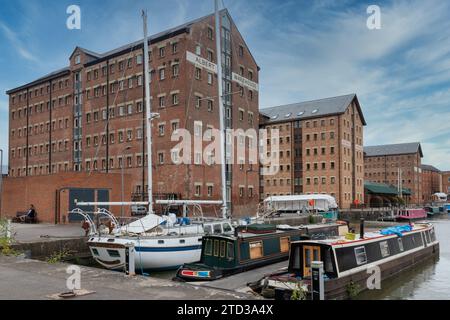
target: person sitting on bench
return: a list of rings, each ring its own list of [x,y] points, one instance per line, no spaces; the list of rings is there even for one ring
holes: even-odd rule
[[[27,213],[28,214],[19,217],[21,222],[32,222],[34,221],[36,217],[36,213],[35,208],[33,204],[32,205],[31,203],[30,208]]]

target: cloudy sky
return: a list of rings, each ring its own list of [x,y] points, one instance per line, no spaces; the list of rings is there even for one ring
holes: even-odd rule
[[[365,145],[421,141],[425,154],[424,163],[435,165],[442,170],[450,170],[450,1],[428,0],[392,1],[332,0],[223,0],[251,49],[260,67],[260,108],[351,93],[358,94],[368,125],[365,131]],[[0,147],[7,150],[8,124],[8,101],[5,91],[25,83],[68,64],[68,57],[77,44],[100,53],[141,38],[140,8],[148,8],[150,33],[155,33],[213,12],[213,0],[95,0],[78,1],[54,0],[0,0]],[[80,5],[82,12],[82,30],[76,31],[66,29],[67,7],[73,4]],[[369,5],[378,5],[381,10],[381,30],[368,30],[366,23],[369,16],[366,10]]]

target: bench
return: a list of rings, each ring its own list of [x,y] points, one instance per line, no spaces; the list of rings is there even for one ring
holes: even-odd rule
[[[26,217],[25,220],[26,221],[21,221],[20,217],[27,215],[28,212],[22,212],[18,211],[17,213],[16,211],[16,216],[17,217],[13,218],[13,222],[18,223],[23,223],[21,222],[32,224],[37,224],[38,222],[37,215],[37,211],[34,218],[30,218]]]

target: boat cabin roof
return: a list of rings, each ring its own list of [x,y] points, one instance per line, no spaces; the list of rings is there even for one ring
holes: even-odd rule
[[[255,228],[248,228],[245,232],[239,231],[237,238],[235,234],[222,234],[210,235],[204,237],[206,238],[219,238],[229,240],[235,240],[239,238],[244,239],[255,237],[261,237],[266,235],[281,234],[285,234],[288,232],[297,232],[302,230],[306,231],[317,230],[334,227],[342,226],[342,224],[332,223],[325,224],[316,224],[296,226],[282,225],[276,226],[272,226],[273,228],[271,232],[264,232],[266,233],[257,232],[258,228],[254,229]],[[263,229],[265,228],[261,226],[268,226],[266,225],[260,225]],[[261,228],[258,229],[261,230]],[[252,231],[255,230],[255,232]]]
[[[279,235],[284,234],[289,231],[295,231],[295,229],[291,229],[293,230],[275,230],[274,232],[264,233],[260,233],[244,232],[246,233],[239,232],[237,237],[236,236],[232,234],[226,235],[223,234],[219,235],[210,235],[203,237],[206,238],[213,238],[218,239],[229,240],[233,241],[238,239],[238,238],[243,239],[247,239],[255,237],[262,237],[268,235],[281,234]]]
[[[299,243],[306,242],[310,243],[313,242],[319,244],[333,246],[348,245],[346,244],[359,243],[357,242],[372,240],[386,237],[390,237],[393,235],[382,235],[381,230],[373,232],[365,232],[363,240],[361,238],[359,233],[355,235],[354,239],[349,239],[344,236],[335,237],[321,240],[315,240],[297,241],[292,243]],[[411,231],[403,233],[405,234],[429,228],[432,225],[429,223],[422,223],[418,224],[414,224]]]

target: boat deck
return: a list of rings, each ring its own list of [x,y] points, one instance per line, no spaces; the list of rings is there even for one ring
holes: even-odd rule
[[[278,271],[283,268],[288,268],[288,261],[283,261],[273,264],[254,269],[244,272],[229,276],[228,277],[208,282],[192,282],[188,284],[192,284],[191,285],[217,289],[228,290],[240,292],[251,292],[251,288],[247,287],[247,283],[257,281],[266,276],[270,274]]]

